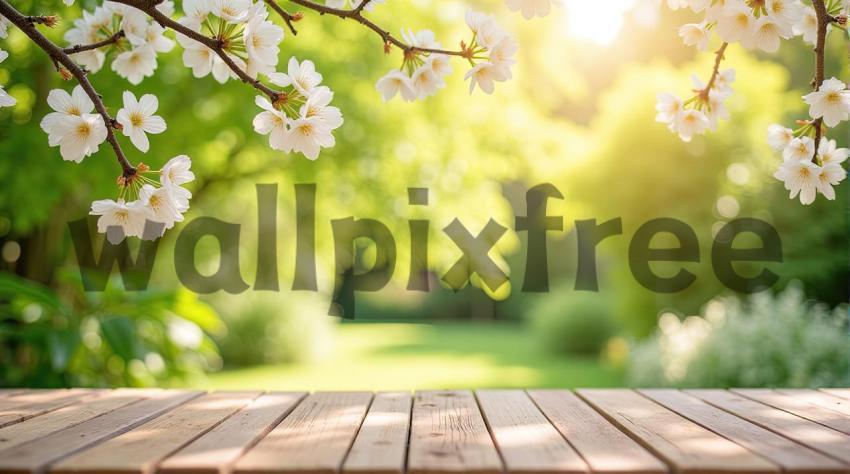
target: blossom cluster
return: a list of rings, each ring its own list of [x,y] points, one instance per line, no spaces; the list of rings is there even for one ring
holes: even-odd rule
[[[720,120],[725,120],[729,118],[729,113],[724,101],[734,93],[731,86],[735,78],[735,69],[728,69],[716,75],[710,86],[703,84],[696,76],[692,77],[696,94],[685,101],[671,93],[658,93],[656,109],[657,110],[656,121],[667,124],[669,130],[678,134],[681,140],[688,142],[696,135],[702,134],[707,130],[715,131]]]
[[[110,48],[118,51],[111,64],[111,69],[134,85],[138,84],[145,78],[153,75],[157,67],[157,54],[172,51],[175,42],[165,36],[165,28],[149,18],[142,12],[127,5],[106,1],[92,11],[83,11],[83,16],[73,22],[74,26],[65,33],[64,40],[73,45],[83,45],[97,43],[119,35]],[[99,71],[104,65],[108,51],[99,48],[74,53],[75,61],[92,73]],[[167,0],[157,5],[157,10],[170,17],[174,11],[173,1]]]
[[[122,181],[122,192],[117,200],[106,199],[94,201],[91,206],[90,214],[98,216],[97,226],[99,232],[106,233],[110,227],[120,227],[122,231],[120,238],[129,237],[137,237],[149,239],[160,237],[164,231],[173,227],[175,223],[184,220],[183,215],[189,208],[190,192],[181,185],[194,181],[194,174],[191,170],[191,159],[184,154],[170,159],[159,171],[152,171],[142,164],[137,167],[136,175]],[[153,231],[145,228],[148,222],[162,224],[159,233],[146,234]],[[144,175],[151,173],[160,175],[158,182]]]
[[[850,92],[844,83],[834,77],[825,81],[816,91],[802,97],[809,106],[809,114],[813,120],[803,121],[803,125],[796,130],[792,130],[777,124],[768,127],[768,142],[773,149],[782,152],[783,161],[774,176],[783,182],[792,199],[798,196],[802,204],[811,204],[819,193],[829,200],[836,199],[833,187],[845,179],[847,174],[842,165],[847,159],[850,152],[847,148],[839,148],[834,140],[823,137],[816,143],[816,120],[820,119],[828,127],[833,127],[850,118]]]
[[[705,51],[715,32],[723,44],[717,52],[710,88],[701,90],[698,84],[696,97],[684,102],[670,93],[658,94],[656,119],[664,123],[684,141],[689,141],[694,135],[715,129],[717,119],[727,119],[728,114],[722,102],[731,93],[731,89],[721,92],[723,83],[734,77],[734,69],[719,72],[718,67],[729,43],[737,43],[745,48],[772,53],[778,50],[782,41],[800,36],[805,43],[817,44],[819,34],[836,29],[846,29],[849,2],[836,0],[823,1],[815,0],[813,5],[796,0],[666,0],[670,9],[689,8],[694,12],[705,14],[702,22],[686,24],[679,28],[679,35],[685,44]],[[768,143],[776,150],[782,152],[783,161],[774,176],[783,182],[792,199],[799,197],[802,204],[811,204],[819,193],[828,199],[835,199],[834,186],[844,180],[847,174],[842,164],[847,159],[848,150],[825,136],[829,129],[850,118],[850,92],[842,81],[835,78],[823,80],[823,51],[815,47],[815,54],[820,56],[821,65],[815,81],[815,91],[802,97],[809,106],[809,117],[797,122],[801,125],[795,131],[780,125],[772,125],[768,131]],[[825,30],[819,30],[820,21],[826,22]],[[815,3],[822,9],[820,17],[815,7]]]
[[[0,39],[6,38],[9,25],[13,22],[50,55],[63,80],[77,79],[79,83],[71,92],[53,88],[46,99],[52,111],[40,123],[50,147],[58,147],[62,159],[79,163],[108,141],[122,167],[117,198],[94,201],[90,213],[98,216],[98,230],[105,233],[110,226],[121,227],[123,236],[146,237],[145,222],[162,223],[163,231],[182,221],[192,195],[183,185],[192,181],[191,160],[183,154],[171,159],[162,169],[153,171],[143,163],[133,166],[128,162],[115,135],[120,131],[142,154],[150,151],[149,135],[162,134],[167,127],[164,119],[157,115],[158,98],[150,93],[137,98],[132,91],[123,92],[123,105],[113,118],[86,76],[99,71],[111,56],[111,69],[135,86],[157,71],[157,54],[171,51],[177,41],[182,48],[182,61],[197,79],[211,75],[220,84],[236,78],[262,92],[254,101],[262,109],[252,121],[256,133],[267,135],[271,149],[299,153],[314,161],[322,149],[335,146],[333,131],[343,124],[342,112],[331,104],[335,92],[322,83],[322,77],[311,60],[288,59],[286,72],[278,71],[281,43],[286,35],[284,29],[269,18],[268,3],[290,27],[302,16],[288,13],[270,0],[181,0],[182,16],[175,21],[175,6],[172,0],[137,3],[107,0],[93,9],[84,11],[63,36],[68,45],[60,54],[36,39],[37,35],[21,25],[54,27],[59,20],[54,16],[17,18],[14,22],[0,15]],[[460,51],[443,50],[432,31],[403,31],[401,41],[370,25],[384,40],[386,53],[395,45],[403,52],[402,66],[377,81],[377,89],[386,101],[398,94],[407,102],[428,97],[445,87],[445,78],[451,73],[450,56],[459,56],[471,65],[464,78],[469,81],[471,93],[476,87],[491,94],[495,83],[510,80],[518,46],[516,40],[497,24],[493,16],[469,11],[465,20],[472,33],[470,41],[460,43]],[[325,0],[321,3],[306,2],[304,7],[344,18],[358,17],[368,27],[360,11],[370,11],[385,0]],[[508,8],[528,18],[546,16],[558,0],[504,0]],[[0,86],[0,107],[14,106],[17,101]],[[9,55],[0,49],[0,63]],[[72,61],[83,69],[70,68]],[[173,29],[174,40],[166,34]],[[75,0],[63,0],[68,6]]]

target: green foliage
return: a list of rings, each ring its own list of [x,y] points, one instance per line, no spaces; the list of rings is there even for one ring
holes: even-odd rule
[[[64,274],[61,293],[8,273],[0,272],[0,359],[0,386],[60,387],[65,386],[153,386],[174,378],[188,378],[220,365],[217,348],[208,335],[220,332],[223,326],[217,314],[189,292],[125,292],[117,289],[115,280],[103,293],[84,293],[78,275]]]
[[[799,286],[793,284],[776,296],[766,293],[754,295],[747,302],[731,297],[715,300],[705,306],[702,317],[692,316],[681,322],[675,315],[668,313],[661,317],[658,332],[650,339],[637,345],[631,356],[629,374],[630,383],[639,386],[724,387],[817,387],[850,385],[850,338],[847,307],[839,307],[830,312],[825,305],[808,302]]]
[[[319,358],[329,342],[331,324],[334,320],[327,315],[327,303],[312,294],[282,293],[257,293],[215,298],[215,303],[225,316],[227,331],[216,338],[224,361],[229,366],[246,366],[275,363],[307,362]]]
[[[617,332],[610,297],[593,292],[579,292],[564,287],[553,289],[552,293],[539,301],[529,312],[531,323],[536,335],[547,349],[555,353],[592,355],[599,354],[607,342]]]

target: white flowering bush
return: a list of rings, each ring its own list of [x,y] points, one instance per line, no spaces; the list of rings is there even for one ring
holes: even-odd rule
[[[70,93],[61,88],[50,91],[47,101],[52,110],[40,123],[50,146],[57,147],[63,160],[79,163],[107,142],[121,168],[116,198],[93,201],[90,214],[98,216],[98,231],[118,227],[123,231],[120,237],[156,238],[182,220],[193,194],[184,186],[194,180],[191,158],[177,153],[158,171],[141,162],[134,165],[126,155],[119,139],[122,134],[141,154],[149,151],[151,138],[167,131],[166,120],[157,114],[159,102],[154,94],[135,95],[131,90],[124,91],[120,108],[113,117],[108,111],[115,99],[98,95],[92,76],[106,65],[134,87],[157,72],[158,54],[182,47],[182,61],[196,79],[211,75],[216,82],[241,81],[258,93],[254,101],[259,109],[251,125],[258,134],[268,136],[269,148],[286,153],[299,153],[311,160],[317,159],[321,150],[335,146],[334,132],[344,124],[343,112],[332,104],[334,95],[311,60],[291,57],[280,67],[281,45],[289,33],[294,37],[305,10],[357,22],[380,37],[385,54],[401,52],[401,65],[376,81],[377,92],[387,101],[397,95],[407,102],[430,97],[446,86],[445,80],[452,71],[451,58],[464,61],[468,68],[464,76],[473,92],[477,87],[490,95],[496,83],[510,80],[518,46],[513,36],[501,27],[492,15],[471,11],[465,15],[470,37],[459,41],[457,49],[444,49],[431,30],[404,30],[398,38],[366,16],[384,0],[184,0],[177,6],[172,0],[108,0],[74,20],[64,36],[67,46],[57,45],[38,30],[56,26],[60,20],[56,15],[29,16],[20,12],[6,0],[0,0],[0,39],[5,39],[12,24],[50,57],[58,74],[65,80],[78,82]],[[506,0],[507,8],[529,18],[548,15],[554,0]],[[0,107],[15,107],[16,100],[0,88]],[[0,63],[9,55],[0,48]],[[147,222],[161,224],[149,230]],[[68,6],[75,0],[63,0]]]
[[[701,22],[682,25],[678,32],[685,44],[701,50],[707,49],[715,34],[721,43],[715,54],[714,66],[707,83],[695,78],[693,95],[685,99],[665,92],[658,95],[656,120],[665,124],[684,141],[690,141],[693,137],[716,129],[718,121],[730,118],[723,101],[732,94],[731,84],[735,77],[734,69],[720,69],[727,48],[734,42],[747,49],[773,53],[778,50],[783,40],[791,40],[797,37],[814,46],[815,63],[812,92],[801,97],[808,107],[809,116],[796,121],[796,129],[773,124],[767,132],[769,145],[782,155],[782,161],[774,176],[784,184],[792,199],[799,197],[800,203],[811,204],[819,194],[830,200],[836,199],[834,188],[848,176],[843,164],[850,153],[827,136],[830,130],[850,117],[850,92],[845,83],[836,78],[825,79],[825,39],[831,31],[838,30],[845,35],[849,2],[841,0],[666,0],[671,9],[687,8],[703,16]]]
[[[799,286],[792,285],[776,296],[766,293],[753,295],[747,302],[733,297],[716,299],[706,305],[701,315],[681,319],[673,313],[664,313],[659,317],[657,334],[633,348],[629,365],[629,380],[632,385],[644,386],[719,387],[769,387],[774,386],[803,387],[846,386],[850,383],[850,336],[846,306],[830,311],[824,305],[808,302]]]

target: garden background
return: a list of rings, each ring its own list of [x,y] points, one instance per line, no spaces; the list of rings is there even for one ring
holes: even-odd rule
[[[446,45],[462,38],[465,7],[498,12],[499,20],[518,35],[521,47],[513,81],[500,85],[493,95],[469,94],[458,69],[448,78],[449,86],[436,96],[417,103],[383,102],[373,83],[399,60],[383,54],[379,38],[355,24],[306,12],[297,36],[284,39],[281,56],[313,59],[346,117],[335,146],[315,161],[271,150],[249,124],[257,111],[253,91],[232,80],[222,87],[210,77],[196,80],[182,63],[179,48],[159,57],[158,73],[133,88],[107,68],[90,77],[107,102],[116,106],[122,91],[156,92],[170,132],[153,138],[149,154],[132,158],[157,168],[180,150],[194,159],[193,204],[186,221],[204,215],[242,224],[242,276],[251,284],[256,262],[256,183],[279,184],[278,244],[281,291],[196,296],[177,283],[171,254],[180,226],[164,236],[148,292],[125,292],[117,275],[104,293],[83,293],[67,223],[85,216],[92,200],[114,195],[116,168],[107,146],[78,166],[64,163],[37,124],[48,111],[45,99],[50,88],[65,87],[46,56],[13,27],[4,47],[11,55],[0,67],[0,81],[19,104],[0,111],[0,386],[193,386],[210,388],[323,389],[404,389],[452,387],[679,385],[690,386],[850,386],[850,334],[847,321],[850,251],[847,184],[839,186],[837,199],[803,207],[772,176],[779,159],[766,145],[766,126],[798,117],[813,71],[811,48],[799,40],[787,42],[776,56],[729,47],[726,64],[737,69],[730,119],[717,132],[685,144],[653,119],[656,92],[688,89],[691,72],[709,73],[714,56],[682,45],[675,30],[693,15],[657,8],[651,0],[568,1],[547,18],[526,21],[505,9],[501,1],[389,1],[368,15],[392,30],[431,28]],[[430,219],[433,274],[440,275],[461,255],[441,229],[456,217],[475,234],[491,218],[512,229],[515,215],[525,215],[525,190],[544,181],[554,184],[566,198],[550,201],[550,215],[564,215],[565,232],[549,232],[551,292],[541,294],[520,292],[525,259],[526,233],[508,231],[492,253],[510,267],[511,282],[492,294],[476,282],[456,293],[433,282],[430,294],[406,291],[408,218]],[[392,283],[378,293],[358,293],[356,320],[344,321],[326,316],[334,264],[330,219],[352,216],[379,219],[394,232],[400,256]],[[746,215],[774,224],[782,237],[784,262],[767,266],[782,277],[772,289],[749,298],[731,294],[717,281],[710,264],[711,239],[724,222]],[[700,240],[701,262],[683,265],[698,278],[686,291],[664,296],[641,287],[630,274],[627,243],[638,226],[655,217],[675,217],[693,226]],[[294,183],[316,183],[319,292],[289,291],[294,263]],[[599,293],[573,291],[576,260],[575,219],[622,217],[624,234],[599,244]],[[55,12],[70,20],[96,3],[21,0],[14,3],[22,12]],[[828,76],[848,77],[846,38],[831,34],[827,52]],[[199,268],[213,271],[219,262],[215,242],[202,240],[195,255]],[[407,204],[407,187],[429,187],[432,204],[413,208]],[[364,243],[360,256],[366,268],[375,250]],[[59,44],[69,20],[48,33]],[[849,140],[845,124],[836,135]]]

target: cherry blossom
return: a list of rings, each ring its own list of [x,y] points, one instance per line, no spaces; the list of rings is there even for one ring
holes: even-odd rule
[[[158,107],[158,100],[153,94],[144,94],[138,102],[133,92],[125,91],[123,95],[124,107],[117,112],[116,120],[122,125],[122,132],[125,136],[130,137],[131,142],[142,152],[147,152],[149,148],[149,141],[146,134],[158,134],[166,131],[166,124],[162,117],[154,114]]]

